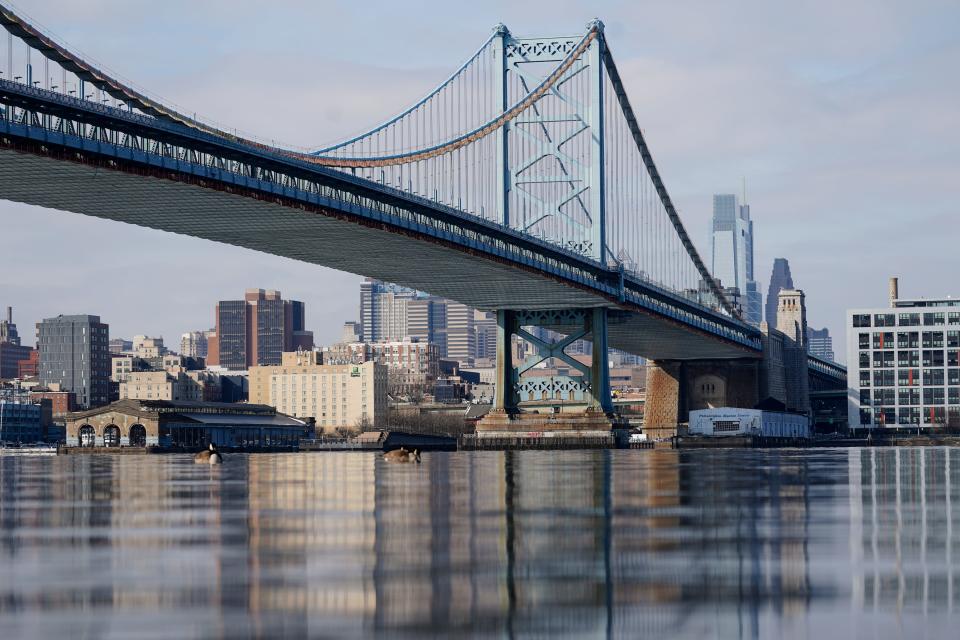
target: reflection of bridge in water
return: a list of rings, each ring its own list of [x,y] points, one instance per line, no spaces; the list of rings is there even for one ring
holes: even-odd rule
[[[50,636],[66,622],[70,632],[100,636],[106,628],[122,631],[168,622],[172,611],[182,623],[228,635],[322,635],[421,634],[433,630],[481,631],[495,635],[552,635],[628,636],[811,637],[828,620],[832,634],[863,635],[867,626],[951,614],[960,598],[954,566],[954,497],[960,489],[960,453],[947,449],[879,449],[814,451],[622,451],[429,454],[421,466],[391,466],[366,453],[235,456],[219,471],[176,456],[128,457],[0,458],[0,571],[0,627]]]
[[[780,460],[744,485],[723,461],[715,464],[673,451],[526,453],[430,454],[422,466],[397,467],[363,453],[232,457],[219,473],[164,457],[145,459],[93,457],[64,458],[78,476],[68,484],[42,483],[56,502],[44,510],[2,509],[8,524],[74,527],[72,550],[61,552],[71,570],[92,576],[82,584],[66,583],[44,593],[45,601],[69,608],[98,608],[115,614],[176,608],[231,635],[351,635],[381,632],[420,634],[435,628],[507,635],[681,633],[757,628],[759,612],[771,607],[782,615],[802,615],[811,592],[806,569],[807,479],[803,460]]]

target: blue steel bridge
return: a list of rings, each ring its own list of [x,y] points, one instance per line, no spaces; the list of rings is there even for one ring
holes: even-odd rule
[[[592,340],[601,354],[605,345],[656,360],[757,359],[762,357],[761,332],[745,323],[707,269],[683,226],[642,134],[599,20],[574,37],[520,38],[501,24],[466,63],[420,101],[367,132],[326,148],[298,150],[273,146],[211,125],[168,106],[89,63],[1,4],[0,21],[7,34],[0,52],[0,194],[2,198],[227,243],[397,283],[498,313],[498,406],[511,410],[525,386],[524,371],[550,356],[564,360],[580,373],[545,392],[586,395],[594,409],[611,410],[605,358],[586,368],[563,350],[578,337]],[[510,362],[509,340],[517,334],[534,344],[536,355],[521,363]],[[540,340],[531,327],[548,327],[568,336],[556,344]],[[96,260],[78,246],[77,260]]]

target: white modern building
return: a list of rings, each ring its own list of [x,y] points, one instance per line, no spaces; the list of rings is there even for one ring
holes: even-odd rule
[[[849,373],[848,416],[850,428],[931,428],[960,427],[960,299],[899,299],[896,279],[891,279],[891,307],[848,310],[846,317]]]
[[[744,315],[748,322],[758,326],[763,319],[762,295],[754,278],[754,256],[753,223],[750,217],[750,206],[746,204],[738,204],[737,196],[733,194],[716,194],[713,200],[713,214],[710,239],[711,255],[711,273],[720,280],[723,287],[738,290],[741,299]]]

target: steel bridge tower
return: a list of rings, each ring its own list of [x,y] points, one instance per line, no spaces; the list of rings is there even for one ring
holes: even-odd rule
[[[604,79],[602,23],[598,19],[588,26],[595,34],[587,49],[551,88],[549,94],[521,117],[505,123],[496,134],[497,180],[497,218],[502,225],[527,232],[548,220],[560,233],[567,248],[607,264],[604,174]],[[522,400],[546,402],[587,401],[586,417],[562,421],[565,426],[576,424],[582,428],[610,428],[613,414],[609,375],[607,307],[570,310],[497,309],[496,397],[490,414],[480,423],[479,430],[543,429],[539,419],[524,420],[519,407]],[[503,24],[497,26],[493,44],[497,106],[506,111],[518,98],[517,91],[528,93],[547,79],[547,74],[570,56],[579,38],[514,38]],[[580,375],[528,378],[523,375],[550,359],[561,362]],[[588,367],[565,352],[568,347],[582,338],[592,341],[592,364]],[[523,339],[534,351],[525,359],[515,362],[515,336]]]

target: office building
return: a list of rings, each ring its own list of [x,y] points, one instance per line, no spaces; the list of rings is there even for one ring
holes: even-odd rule
[[[56,384],[65,391],[72,391],[76,397],[77,406],[83,408],[99,406],[108,402],[111,370],[109,347],[109,326],[93,315],[63,315],[46,319],[37,325],[40,383],[45,386]]]
[[[850,389],[848,396],[848,420],[851,428],[894,428],[925,429],[960,428],[960,299],[900,299],[896,278],[891,280],[890,307],[884,308],[851,309],[847,313],[848,380]]]
[[[199,358],[206,358],[208,353],[207,331],[191,331],[182,334],[180,342],[180,354],[184,356]]]
[[[454,302],[448,302],[446,306],[446,318],[447,322],[446,335],[447,347],[445,357],[459,362],[461,366],[473,366],[476,356],[476,335],[474,321],[474,310],[466,305]]]
[[[284,352],[281,364],[276,366],[256,366],[250,368],[250,402],[274,406],[281,412],[301,418],[314,418],[318,432],[333,432],[337,429],[358,430],[383,424],[387,413],[387,366],[373,362],[354,364],[322,364],[319,351]]]
[[[823,360],[835,361],[835,357],[832,338],[827,328],[817,330],[808,327],[807,332],[807,339],[808,353]]]
[[[792,277],[788,260],[784,258],[776,258],[774,261],[768,291],[766,307],[765,319],[770,329],[777,329],[777,320],[778,298],[779,291],[783,289],[794,289],[794,283]]]
[[[282,299],[279,290],[248,289],[243,300],[219,301],[215,314],[215,333],[207,339],[207,362],[211,365],[218,365],[230,370],[244,370],[257,365],[279,365],[282,352],[313,348],[313,334],[305,329],[305,308],[302,302]]]
[[[11,379],[19,376],[19,362],[30,358],[31,347],[21,345],[21,339],[13,320],[12,307],[6,307],[6,318],[0,322],[0,379]]]
[[[738,204],[737,196],[733,194],[716,194],[713,200],[713,215],[710,240],[711,254],[711,273],[720,280],[723,287],[739,290],[744,316],[747,321],[758,326],[762,320],[762,295],[754,278],[754,268],[753,223],[750,217],[750,207],[746,204]]]

